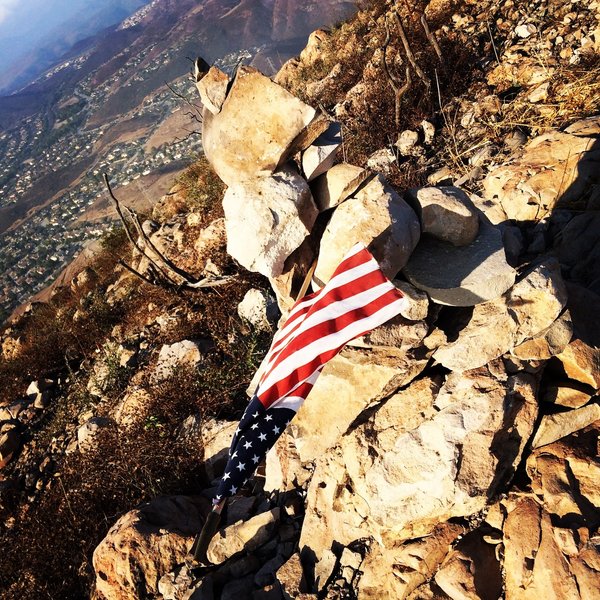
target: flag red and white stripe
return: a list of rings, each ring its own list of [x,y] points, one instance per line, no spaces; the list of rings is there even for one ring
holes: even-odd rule
[[[371,254],[361,243],[353,247],[340,264],[327,284],[320,290],[298,301],[292,309],[283,326],[275,336],[270,349],[261,366],[262,373],[256,393],[258,399],[265,408],[284,407],[297,410],[312,388],[321,370],[349,341],[366,333],[397,315],[406,301],[401,291],[388,280]]]

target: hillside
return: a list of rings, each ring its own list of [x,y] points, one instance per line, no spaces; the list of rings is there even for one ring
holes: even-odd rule
[[[200,102],[203,155],[152,205],[131,211],[127,188],[113,189],[122,218],[81,271],[62,287],[0,331],[0,540],[0,588],[3,598],[92,598],[96,600],[282,599],[507,600],[595,597],[600,577],[600,462],[598,453],[600,428],[600,261],[600,31],[595,1],[537,0],[522,9],[510,0],[437,0],[412,4],[374,0],[335,28],[314,30],[300,55],[287,61],[272,79],[251,66],[196,65],[193,88]],[[327,355],[324,369],[300,376],[284,407],[266,408],[254,425],[274,445],[253,476],[239,456],[236,468],[252,476],[230,498],[202,565],[188,553],[208,514],[226,465],[229,445],[258,379],[256,374],[278,330],[308,283],[313,303],[340,306],[337,323],[326,326],[317,346],[304,345],[301,352]],[[339,303],[336,268],[343,261],[359,271],[356,295]],[[278,16],[277,36],[289,35],[288,3],[264,2],[260,8]],[[286,406],[299,409],[283,433],[267,418]],[[222,15],[243,22],[254,14],[252,3],[241,2]],[[357,242],[370,250],[382,273],[357,261]],[[374,326],[354,329],[356,320],[386,313]],[[259,446],[248,422],[241,441]],[[154,138],[168,136],[168,124]]]

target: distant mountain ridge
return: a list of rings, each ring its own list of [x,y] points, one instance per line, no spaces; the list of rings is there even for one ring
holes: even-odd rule
[[[174,48],[182,50],[180,56],[172,59],[168,72],[156,77],[156,86],[185,73],[189,65],[185,60],[185,55],[200,54],[211,62],[228,52],[268,44],[287,44],[287,56],[301,50],[309,33],[317,27],[344,19],[356,9],[355,2],[344,0],[305,1],[300,8],[291,0],[163,0],[157,0],[148,6],[138,23],[124,29],[117,24],[78,42],[51,66],[57,71],[37,80],[11,96],[0,97],[0,128],[10,128],[23,118],[37,112],[68,94],[76,84],[91,73],[95,73],[94,80],[98,85],[119,74],[119,82],[124,83],[134,78],[135,70],[120,72],[131,58],[146,54],[138,68]],[[116,113],[123,99],[118,96],[119,89],[114,89],[116,96],[101,119]],[[77,68],[55,69],[68,60],[73,60],[86,55]]]

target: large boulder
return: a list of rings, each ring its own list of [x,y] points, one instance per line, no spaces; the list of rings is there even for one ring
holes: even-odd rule
[[[158,583],[162,576],[172,571],[177,564],[182,564],[194,538],[202,526],[202,517],[208,510],[208,500],[195,501],[183,496],[158,498],[122,516],[112,527],[93,553],[93,565],[96,576],[96,595],[103,600],[138,600],[149,597],[155,597],[158,592]]]
[[[556,205],[558,201],[565,204],[575,203],[581,199],[586,188],[600,181],[600,146],[597,141],[600,130],[600,117],[596,116],[575,123],[563,131],[551,131],[535,138],[525,146],[521,155],[508,165],[502,165],[491,171],[483,182],[485,198],[495,199],[500,203],[509,219],[520,221],[537,221],[547,215]]]
[[[499,297],[514,283],[516,272],[506,261],[502,232],[481,215],[478,235],[472,243],[458,247],[450,243],[425,235],[416,247],[403,271],[407,279],[416,287],[427,292],[435,303],[456,306],[472,306]]]
[[[420,379],[355,422],[337,444],[318,459],[308,493],[306,514],[299,544],[306,553],[314,553],[317,559],[335,544],[347,545],[367,536],[385,548],[393,548],[401,541],[429,534],[440,523],[454,517],[467,516],[478,512],[512,475],[533,430],[537,414],[536,383],[532,376],[524,374],[499,380],[483,368],[460,374],[451,374],[440,389],[438,381],[427,378]]]
[[[201,101],[204,107],[214,114],[219,113],[226,98],[229,84],[229,76],[225,73],[213,65],[196,83],[196,86],[200,95]]]
[[[11,429],[6,429],[0,432],[0,469],[4,468],[18,451],[21,444],[21,436],[16,428],[9,428]]]
[[[404,267],[417,243],[420,235],[420,226],[417,217],[412,209],[389,185],[382,176],[378,175],[357,191],[355,195],[338,206],[334,212],[322,237],[319,258],[315,272],[315,281],[320,285],[326,284],[345,255],[356,243],[361,242],[367,246],[381,266],[383,272],[391,279]]]
[[[567,292],[556,261],[547,261],[536,266],[503,297],[476,306],[469,322],[459,333],[455,340],[438,348],[434,355],[435,360],[453,371],[467,370],[479,367],[508,352],[526,340],[534,337],[551,327],[562,311],[567,301]]]
[[[227,239],[227,252],[248,270],[258,272],[268,277],[275,277],[283,273],[286,258],[299,247],[310,232],[318,214],[307,183],[297,172],[290,168],[284,168],[270,177],[265,177],[232,186],[227,189],[223,201]]]
[[[204,111],[202,134],[205,155],[221,179],[229,186],[258,177],[270,176],[297,148],[294,142],[316,117],[316,111],[256,70],[249,67],[240,67],[218,114]]]

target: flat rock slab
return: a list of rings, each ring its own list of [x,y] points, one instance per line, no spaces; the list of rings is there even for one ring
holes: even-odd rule
[[[387,183],[381,175],[378,175],[359,190],[355,195],[338,206],[331,217],[321,240],[320,252],[314,279],[320,285],[326,284],[345,255],[355,244],[361,242],[365,244],[379,263],[383,272],[389,279],[393,279],[406,263],[419,239],[420,227],[417,216],[410,207]]]
[[[482,215],[477,238],[469,245],[458,247],[430,236],[424,236],[416,247],[403,271],[408,280],[416,287],[427,292],[433,301],[439,304],[454,306],[472,306],[497,298],[506,292],[514,284],[516,272],[506,261],[501,230],[492,225]]]
[[[544,416],[536,433],[532,443],[532,448],[537,448],[554,442],[574,432],[584,428],[600,419],[600,404],[591,404],[581,408],[553,415]]]
[[[479,229],[479,220],[478,213],[467,195],[459,188],[451,186],[444,187],[428,187],[413,189],[407,193],[406,198],[416,212],[420,219],[423,233],[428,233],[436,238],[450,243],[455,246],[464,246],[473,242],[477,236]]]
[[[317,138],[302,154],[302,169],[305,176],[309,182],[329,170],[333,165],[342,142],[341,126],[338,122],[334,122],[329,125],[328,129]]]
[[[317,114],[315,109],[307,105],[255,69],[243,66],[239,70],[219,113],[215,114],[205,111],[202,134],[205,155],[219,176],[228,186],[257,177],[270,175],[283,163],[294,149],[294,141],[313,120]]]

